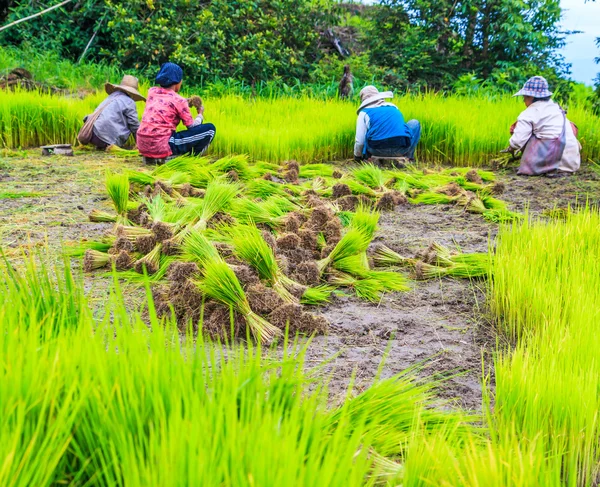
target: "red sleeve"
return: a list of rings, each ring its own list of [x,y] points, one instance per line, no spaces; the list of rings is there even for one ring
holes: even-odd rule
[[[183,124],[187,127],[193,126],[194,121],[186,99],[182,97],[178,97],[176,102],[176,106],[177,112]]]

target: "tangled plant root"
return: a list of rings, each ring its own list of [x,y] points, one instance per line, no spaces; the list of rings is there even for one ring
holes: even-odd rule
[[[496,195],[500,195],[504,193],[505,189],[505,183],[501,181],[497,181],[491,186],[491,190],[492,194]]]
[[[241,263],[239,264],[231,265],[231,267],[239,281],[241,285],[245,288],[258,282],[259,282],[259,277],[255,270],[251,266]]]
[[[274,236],[270,231],[266,230],[262,231],[262,236],[265,241],[270,248],[274,251],[278,250],[277,249],[277,244],[276,240]]]
[[[307,223],[311,227],[316,230],[323,230],[328,221],[334,217],[333,213],[327,207],[323,206],[316,206],[313,210]]]
[[[279,250],[291,250],[296,249],[300,246],[301,242],[301,238],[297,235],[293,233],[287,233],[277,238],[276,243],[276,248]]]
[[[169,239],[173,238],[173,233],[171,228],[166,224],[162,222],[154,222],[151,227],[153,233],[157,242],[162,242]]]
[[[118,253],[121,251],[133,252],[134,250],[134,245],[130,240],[126,238],[121,236],[116,239],[113,246],[115,251],[117,252],[114,253]]]
[[[470,169],[465,175],[465,179],[470,182],[477,184],[483,184],[483,180],[479,174],[475,169]]]
[[[118,254],[115,259],[115,266],[118,271],[123,271],[131,269],[133,266],[133,259],[129,253],[125,250],[121,250]]]
[[[137,251],[143,254],[148,254],[153,250],[157,243],[156,239],[152,234],[147,236],[142,236],[138,237],[135,241],[135,247]]]
[[[333,171],[332,176],[333,178],[338,179],[342,178],[343,177],[343,173],[337,169]]]
[[[289,213],[286,218],[284,224],[284,228],[285,232],[292,233],[297,233],[300,227],[303,223],[296,213]]]
[[[277,292],[271,288],[267,287],[260,283],[254,283],[246,291],[246,295],[251,308],[254,312],[265,315],[271,312],[275,309],[285,304],[285,302]]]
[[[181,246],[179,242],[173,239],[167,239],[169,240],[164,240],[163,243],[162,253],[167,256],[174,256],[180,254],[181,248]]]
[[[183,282],[189,279],[196,278],[199,274],[199,269],[196,263],[190,262],[174,262],[170,265],[167,277],[169,281],[174,282]]]
[[[318,267],[315,261],[309,260],[311,261],[305,261],[298,264],[295,269],[294,275],[294,279],[299,283],[306,286],[311,286],[318,285],[320,281],[320,272]]]
[[[342,210],[347,211],[354,211],[357,206],[358,206],[359,202],[359,198],[354,195],[348,195],[342,197],[337,200],[337,202]]]
[[[299,230],[298,234],[301,240],[301,244],[303,248],[312,251],[318,250],[317,238],[317,234],[312,230],[307,228],[302,228],[304,229]]]

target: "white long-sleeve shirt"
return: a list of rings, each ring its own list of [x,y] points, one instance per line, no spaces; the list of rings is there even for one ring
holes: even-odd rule
[[[561,136],[565,120],[559,105],[552,101],[535,101],[519,115],[513,134],[509,142],[511,149],[521,152],[533,134],[540,139],[555,139]],[[558,169],[562,171],[572,172],[578,170],[580,166],[580,145],[576,138],[568,118],[566,121],[566,146]]]

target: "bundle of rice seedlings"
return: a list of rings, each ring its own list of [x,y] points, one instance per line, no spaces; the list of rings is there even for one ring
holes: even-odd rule
[[[134,242],[140,237],[153,236],[152,231],[146,228],[142,227],[133,226],[125,225],[118,225],[115,230],[115,235],[118,237],[124,237]]]
[[[215,246],[200,232],[196,230],[190,230],[184,238],[181,251],[184,259],[196,262],[201,269],[203,267],[205,262],[219,258],[219,254]]]
[[[411,188],[416,189],[423,190],[427,190],[431,188],[431,185],[423,181],[418,177],[416,173],[414,175],[404,171],[395,171],[388,174],[395,180],[392,187],[400,191],[404,191]]]
[[[332,263],[332,267],[339,271],[352,276],[360,278],[367,278],[370,271],[367,260],[366,262],[366,253],[361,253],[341,258]]]
[[[90,222],[111,222],[113,223],[117,221],[118,217],[117,215],[109,213],[104,211],[93,209],[88,216]]]
[[[286,193],[284,190],[284,186],[275,182],[258,178],[247,182],[245,194],[252,198],[266,199],[274,195],[286,197]]]
[[[86,249],[84,256],[83,265],[84,271],[89,272],[93,271],[93,270],[109,266],[113,261],[114,257],[110,254],[91,249]]]
[[[469,253],[465,254],[456,254],[451,257],[452,267],[448,274],[453,277],[481,277],[488,276],[490,272],[492,264],[492,255],[488,253]]]
[[[388,291],[409,291],[410,287],[406,277],[398,272],[371,270],[366,275],[366,279],[372,279],[378,281],[383,288]]]
[[[153,185],[157,179],[156,177],[148,173],[139,171],[128,170],[123,173],[126,174],[128,178],[130,183],[138,184],[142,186]]]
[[[414,266],[416,262],[415,259],[402,256],[385,245],[381,244],[376,249],[373,255],[373,260],[375,265],[386,266]]]
[[[270,203],[268,206],[266,202],[259,202],[246,198],[238,198],[232,203],[230,214],[241,221],[247,223],[265,224],[272,228],[276,228],[285,224],[285,213],[281,214],[279,210],[275,208]],[[274,209],[276,214],[272,214]]]
[[[344,178],[340,180],[340,182],[347,185],[351,189],[352,194],[357,195],[361,195],[369,197],[376,197],[377,193],[372,189],[365,185],[353,179],[349,178]]]
[[[371,240],[371,238],[363,232],[355,228],[351,228],[336,245],[331,252],[326,258],[317,261],[317,265],[321,274],[330,265],[343,258],[365,252]]]
[[[357,297],[372,302],[379,302],[385,289],[377,279],[367,278],[356,278],[348,274],[342,272],[334,271],[329,275],[329,283],[333,284],[337,286],[348,287],[353,289]]]
[[[130,186],[128,176],[125,174],[119,174],[108,171],[106,173],[105,184],[107,192],[112,201],[117,214],[117,223],[122,224],[129,224],[127,216]]]
[[[230,183],[219,180],[214,180],[208,184],[204,198],[198,214],[198,220],[193,228],[200,230],[205,230],[208,222],[216,213],[222,211],[229,206],[232,201],[238,194],[240,189],[237,184]]]
[[[356,169],[352,173],[356,180],[377,191],[385,191],[386,189],[385,184],[387,180],[382,170],[374,165],[369,163],[370,164],[364,164],[360,167]]]
[[[67,244],[65,254],[70,257],[80,257],[84,255],[87,250],[93,250],[98,251],[106,254],[113,245],[115,240],[113,236],[102,241],[83,241],[77,244]]]
[[[335,286],[324,284],[318,286],[306,288],[300,300],[300,304],[309,305],[319,305],[330,302],[331,293],[336,289]]]
[[[210,259],[204,263],[204,267],[202,271],[203,276],[201,280],[197,285],[206,296],[219,302],[229,306],[242,315],[245,319],[250,329],[256,340],[264,343],[268,343],[276,336],[280,334],[280,330],[263,318],[252,311],[243,289],[233,270],[222,259],[218,258],[216,259]]]
[[[243,180],[247,180],[250,175],[248,163],[248,155],[235,155],[221,158],[212,164],[212,169],[224,174],[229,173],[234,170],[238,177]]]
[[[299,167],[299,176],[302,178],[306,178],[308,179],[318,177],[330,177],[333,175],[334,169],[332,165],[328,164],[307,164]]]
[[[375,234],[380,216],[379,212],[365,205],[359,204],[354,213],[350,222],[350,228],[356,229],[362,232],[372,240]]]
[[[162,243],[157,243],[153,249],[147,254],[143,257],[137,260],[134,264],[134,268],[138,273],[142,274],[145,267],[147,274],[154,274],[158,271],[160,264],[161,253],[162,247]]]
[[[425,192],[419,194],[412,198],[409,198],[409,202],[413,204],[425,204],[429,205],[444,204],[450,204],[456,201],[456,198],[445,194],[434,192]]]
[[[258,273],[260,278],[265,281],[288,303],[296,303],[299,301],[291,294],[289,289],[299,285],[294,281],[285,275],[279,265],[272,249],[265,241],[260,231],[254,226],[248,226],[246,227],[236,227],[231,229],[232,241],[236,255],[241,259],[249,263]]]

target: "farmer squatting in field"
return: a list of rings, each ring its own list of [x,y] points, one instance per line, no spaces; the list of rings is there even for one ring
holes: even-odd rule
[[[413,160],[416,146],[420,138],[421,130],[420,123],[416,120],[411,120],[405,123],[403,115],[397,107],[385,100],[393,97],[393,92],[379,92],[375,86],[370,85],[363,88],[360,93],[361,103],[357,111],[358,116],[357,120],[354,153],[355,160],[362,160],[373,156],[382,158],[391,157],[404,157]]]
[[[509,142],[509,147],[504,151],[514,153],[522,151],[521,163],[517,172],[521,175],[543,175],[552,176],[572,173],[578,170],[580,166],[580,145],[577,139],[577,127],[566,118],[566,112],[556,103],[551,100],[551,94],[546,79],[540,76],[534,76],[527,81],[521,90],[513,96],[522,96],[526,107],[510,130],[512,135]]]
[[[135,102],[146,100],[138,91],[138,78],[126,74],[119,85],[105,83],[105,90],[109,96],[99,105],[93,113],[84,118],[84,126],[77,137],[82,144],[92,144],[97,148],[103,150],[112,145],[123,147],[132,133],[135,136],[140,124]]]
[[[169,62],[162,65],[155,81],[160,86],[150,88],[146,105],[140,127],[137,133],[137,146],[146,163],[160,163],[170,156],[187,154],[202,155],[215,137],[216,128],[212,123],[203,124],[203,117],[204,107],[200,106],[197,117],[193,120],[187,100],[178,94],[181,88],[183,76],[183,72],[180,66]],[[187,130],[176,132],[176,128],[180,121],[186,126]]]

